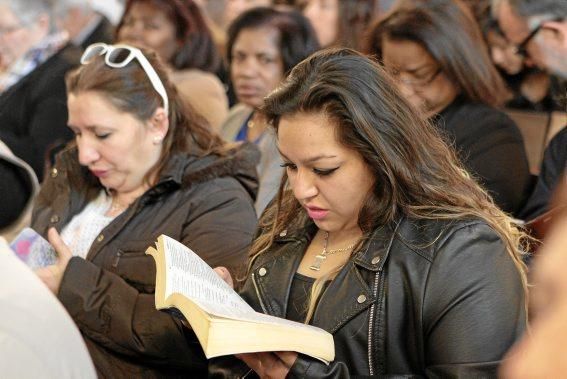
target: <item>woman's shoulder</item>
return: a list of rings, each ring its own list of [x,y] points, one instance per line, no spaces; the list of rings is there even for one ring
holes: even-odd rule
[[[502,245],[503,243],[495,230],[486,221],[479,218],[470,217],[462,219],[404,219],[396,230],[395,237],[400,243],[413,252],[432,262],[438,254],[448,248],[457,251],[456,246],[464,246],[474,244],[482,245],[491,244]]]

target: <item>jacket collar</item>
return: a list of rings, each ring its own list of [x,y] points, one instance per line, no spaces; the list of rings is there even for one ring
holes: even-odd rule
[[[403,219],[401,218],[391,225],[378,227],[367,239],[364,243],[362,249],[352,258],[355,264],[371,271],[382,270],[388,255],[391,245]],[[313,222],[309,221],[304,227],[291,231],[285,230],[275,238],[275,242],[300,242],[308,245],[318,229]]]
[[[168,160],[161,173],[157,184],[148,191],[149,196],[157,196],[180,187],[185,188],[195,184],[221,177],[233,177],[239,181],[254,199],[258,185],[255,167],[259,160],[259,152],[253,144],[245,143],[229,146],[222,155],[212,155],[200,156],[198,150],[195,154],[179,153],[173,154]],[[79,164],[77,156],[78,152],[76,145],[72,143],[62,153],[62,157],[68,171],[70,181],[79,188],[102,188],[97,179]]]

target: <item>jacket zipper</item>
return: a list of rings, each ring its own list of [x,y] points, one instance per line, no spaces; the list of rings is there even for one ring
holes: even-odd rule
[[[374,329],[373,331],[375,313],[376,301],[371,307],[369,320],[368,347],[368,355],[369,375],[374,375],[374,362],[372,350],[372,345],[373,337]],[[379,276],[380,272],[377,270],[374,282],[373,291],[373,297],[379,301],[377,297],[378,290]]]
[[[252,275],[252,282],[253,282],[256,294],[261,306],[262,310],[264,314],[269,314],[266,309],[263,302],[261,297],[259,291],[255,278],[255,274],[253,272]]]

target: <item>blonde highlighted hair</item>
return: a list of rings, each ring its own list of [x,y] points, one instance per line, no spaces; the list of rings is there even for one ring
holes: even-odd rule
[[[435,127],[422,118],[397,90],[393,81],[377,63],[350,49],[332,49],[316,53],[295,67],[284,83],[266,99],[262,111],[277,131],[280,118],[300,113],[322,113],[335,123],[337,137],[340,143],[360,154],[374,175],[375,185],[367,196],[358,216],[358,225],[366,238],[379,226],[392,225],[403,216],[415,219],[448,220],[483,219],[502,240],[521,277],[527,295],[526,268],[521,257],[529,238],[515,224],[512,218],[499,209],[490,197],[464,170],[454,152],[439,135]],[[252,244],[249,271],[255,258],[271,247],[275,237],[283,231],[302,227],[309,221],[306,213],[287,187],[287,176],[284,174],[276,199],[263,215],[260,221],[261,232]],[[310,319],[324,282],[340,270],[339,266],[336,271],[316,281],[313,287],[306,323]]]

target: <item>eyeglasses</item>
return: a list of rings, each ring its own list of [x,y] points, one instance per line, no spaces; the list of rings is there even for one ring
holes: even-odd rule
[[[515,46],[515,53],[520,56],[524,58],[528,58],[527,46],[530,42],[538,33],[544,26],[546,22],[554,22],[561,21],[561,18],[555,18],[553,19],[547,20],[540,23],[537,27],[532,30],[524,40]]]
[[[87,47],[80,60],[81,64],[85,65],[91,62],[94,57],[105,55],[105,65],[114,68],[122,68],[127,66],[135,57],[142,67],[157,93],[161,96],[166,113],[168,113],[168,97],[164,86],[155,70],[147,59],[139,49],[131,46],[122,44],[112,45],[108,45],[104,43],[96,43]]]
[[[438,67],[433,73],[424,77],[413,77],[409,79],[405,79],[401,77],[401,72],[397,71],[390,71],[391,75],[395,77],[398,81],[409,86],[416,88],[422,88],[432,83],[438,76],[442,72],[442,68]]]

